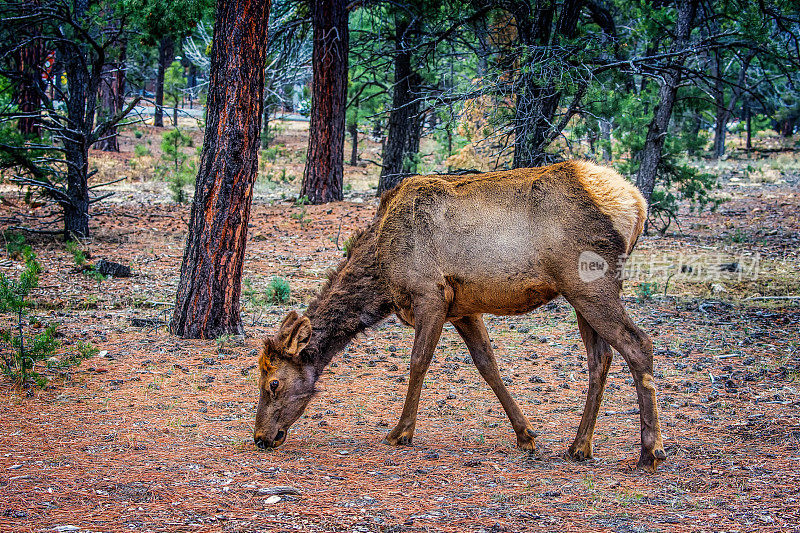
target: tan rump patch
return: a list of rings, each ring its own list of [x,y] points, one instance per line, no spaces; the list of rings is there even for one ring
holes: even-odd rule
[[[610,218],[614,227],[626,241],[626,252],[630,253],[634,244],[643,229],[647,211],[647,204],[638,189],[619,174],[615,170],[586,161],[574,161],[576,172],[582,187],[586,190],[593,202],[597,205],[601,212]]]

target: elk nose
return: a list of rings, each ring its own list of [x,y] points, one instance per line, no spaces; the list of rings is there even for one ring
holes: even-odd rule
[[[272,447],[273,443],[260,434],[255,434],[254,439],[255,445],[259,448],[264,449]]]
[[[274,445],[276,446],[282,444],[285,439],[287,433],[283,430],[279,430],[274,440]]]

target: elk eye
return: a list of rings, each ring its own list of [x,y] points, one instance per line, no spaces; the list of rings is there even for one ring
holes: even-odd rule
[[[272,391],[276,391],[279,385],[279,381],[277,380],[272,380],[270,383],[270,388]]]

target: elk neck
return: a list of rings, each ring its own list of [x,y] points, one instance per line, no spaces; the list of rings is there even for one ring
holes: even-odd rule
[[[337,354],[358,334],[381,321],[394,312],[394,305],[386,283],[379,271],[375,250],[375,224],[352,237],[348,257],[332,273],[315,300],[310,303],[305,315],[310,319],[312,327],[312,336],[304,350],[306,359],[312,362],[318,376]]]

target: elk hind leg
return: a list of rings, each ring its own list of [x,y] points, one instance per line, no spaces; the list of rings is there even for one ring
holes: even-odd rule
[[[642,448],[638,466],[653,473],[666,457],[660,426],[655,386],[653,376],[653,347],[649,336],[636,326],[625,311],[617,293],[596,291],[593,298],[578,296],[574,299],[568,299],[595,331],[621,354],[627,363],[634,379],[640,412],[641,436]]]
[[[580,313],[576,312],[579,330],[587,351],[589,375],[589,383],[586,401],[580,424],[574,441],[567,451],[567,457],[572,460],[581,461],[589,459],[593,457],[592,439],[609,369],[612,361],[612,353],[610,345],[594,330]]]

